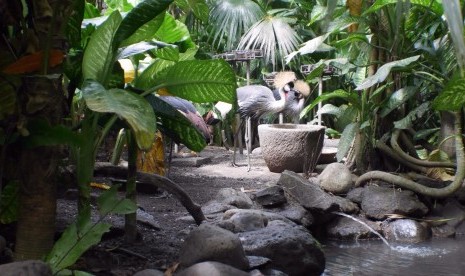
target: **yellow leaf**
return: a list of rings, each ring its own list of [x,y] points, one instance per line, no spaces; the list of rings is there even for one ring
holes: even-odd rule
[[[91,187],[98,188],[104,190],[109,190],[110,188],[110,186],[104,183],[100,183],[92,182],[90,184]]]
[[[163,176],[166,174],[164,158],[165,155],[164,150],[163,138],[160,132],[157,132],[155,140],[150,150],[146,152],[139,151],[138,155],[137,166],[138,170],[144,172],[157,174]]]

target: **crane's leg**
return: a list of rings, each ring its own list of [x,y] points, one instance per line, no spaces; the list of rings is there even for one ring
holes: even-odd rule
[[[247,171],[250,171],[251,169],[251,164],[250,159],[252,144],[252,130],[251,119],[252,118],[248,117],[246,119],[246,129],[245,140],[247,151],[247,157],[248,167]]]
[[[242,140],[237,138],[242,136],[238,135],[240,134],[241,126],[241,120],[238,114],[236,114],[236,128],[234,132],[233,139],[233,151],[232,162],[232,166],[238,166],[236,163],[236,153],[237,145],[239,145],[239,141],[237,140]],[[242,143],[241,141],[240,147],[240,151],[242,151]]]

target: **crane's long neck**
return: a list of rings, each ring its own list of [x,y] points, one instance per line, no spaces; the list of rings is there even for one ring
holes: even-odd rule
[[[277,100],[271,103],[270,108],[273,112],[277,113],[282,111],[285,107],[287,99],[287,96],[283,88],[280,88],[278,91],[280,96],[280,100]]]

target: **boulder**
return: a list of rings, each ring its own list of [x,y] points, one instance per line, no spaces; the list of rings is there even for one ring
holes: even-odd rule
[[[277,220],[270,221],[267,227],[254,231],[246,232],[238,234],[242,242],[246,255],[261,256],[271,259],[270,268],[278,270],[290,275],[321,275],[325,267],[325,259],[324,254],[319,244],[313,237],[304,227],[296,225],[291,225],[282,221]]]
[[[293,222],[287,218],[277,213],[260,210],[252,209],[233,209],[226,211],[223,215],[223,220],[227,221],[231,221],[231,218],[239,214],[252,214],[256,216],[261,216],[265,218],[266,220],[265,226],[267,225],[269,221],[279,220],[289,224],[294,224],[294,222]]]
[[[345,213],[356,213],[359,209],[356,204],[342,197],[331,195],[323,191],[319,186],[316,178],[311,178],[308,180],[294,172],[288,171],[284,171],[281,175],[278,181],[278,185],[282,186],[298,203],[311,212],[314,217],[322,221],[327,220],[328,215],[331,218],[335,216],[330,214],[334,211],[341,211]]]
[[[208,262],[203,262],[195,264],[191,266],[176,274],[178,276],[207,276],[205,275],[212,276],[249,276],[249,273],[240,270],[232,266],[217,262],[207,261]]]
[[[339,194],[346,193],[354,186],[354,182],[352,178],[352,175],[350,171],[344,164],[340,163],[331,163],[324,169],[318,177],[320,187],[327,191],[335,194]]]
[[[374,186],[366,186],[363,192],[363,196],[361,205],[361,209],[365,212],[368,217],[379,220],[382,220],[387,218],[389,214],[396,214],[414,217],[423,217],[429,210],[425,204],[423,204],[413,192],[408,190],[400,190],[391,188]]]
[[[28,260],[24,261],[14,262],[6,264],[0,265],[0,275],[5,276],[25,275],[42,276],[51,276],[52,272],[49,266],[45,262],[37,260]]]
[[[431,229],[427,227],[423,224],[411,219],[400,219],[393,221],[389,222],[385,228],[383,229],[385,234],[386,239],[401,242],[416,243],[421,242],[427,240],[431,238]]]
[[[249,196],[243,192],[234,190],[235,189],[229,188],[224,188],[219,190],[215,198],[216,200],[217,201],[227,205],[231,205],[237,207],[237,208],[248,209],[252,207],[253,203]]]
[[[179,260],[181,267],[188,267],[197,263],[208,261],[215,261],[230,265],[241,270],[248,269],[249,264],[244,252],[241,242],[237,236],[231,232],[217,226],[206,224],[202,224],[196,229],[192,230],[181,247]]]
[[[292,203],[290,204],[286,204],[277,208],[271,209],[269,210],[272,212],[280,215],[294,222],[307,228],[311,227],[314,223],[314,219],[312,215],[307,209],[303,208],[300,204]]]
[[[345,240],[356,240],[361,239],[380,238],[372,231],[380,232],[381,228],[379,224],[375,222],[370,221],[363,217],[354,217],[357,219],[368,225],[371,229],[359,222],[347,217],[336,217],[332,222],[327,225],[327,234],[328,238],[332,239]]]
[[[263,228],[268,224],[268,220],[264,214],[257,212],[237,212],[228,219],[234,226],[232,232],[236,233],[241,232],[252,231],[257,230]]]
[[[259,204],[265,207],[272,207],[281,205],[287,202],[287,200],[284,194],[284,191],[282,187],[275,185],[274,186],[268,187],[254,193],[253,196],[253,200],[257,202]]]

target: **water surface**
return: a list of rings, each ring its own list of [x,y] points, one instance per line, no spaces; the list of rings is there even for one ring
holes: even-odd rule
[[[326,258],[326,269],[323,275],[328,276],[363,275],[371,276],[380,275],[394,275],[423,276],[427,275],[442,276],[461,276],[465,275],[465,237],[453,238],[435,239],[426,242],[415,244],[399,244],[391,243],[391,248],[380,240],[372,241],[358,241],[354,242],[330,241],[324,243],[324,250]]]

